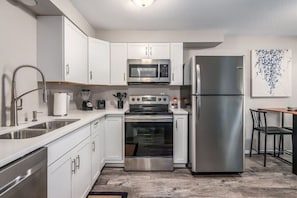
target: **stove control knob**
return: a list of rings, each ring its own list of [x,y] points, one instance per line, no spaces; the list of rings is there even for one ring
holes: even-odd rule
[[[166,101],[168,99],[164,98],[163,97],[163,101]]]
[[[135,100],[135,98],[132,98],[133,103]]]
[[[162,99],[163,98],[158,98],[158,101],[161,101]]]
[[[137,98],[137,101],[140,101],[140,98]]]

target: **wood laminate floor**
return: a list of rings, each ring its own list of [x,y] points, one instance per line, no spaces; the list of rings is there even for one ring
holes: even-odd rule
[[[226,197],[230,198],[251,197],[255,198],[258,197],[296,198],[297,198],[297,176],[291,173],[292,166],[270,156],[267,159],[267,168],[263,167],[263,156],[254,155],[252,158],[246,157],[245,164],[245,172],[239,175],[223,175],[201,176],[192,176],[189,170],[185,169],[177,169],[173,172],[126,172],[121,168],[104,168],[92,191],[123,191],[128,192],[128,198],[155,198],[160,197],[165,198],[183,198],[206,197]]]

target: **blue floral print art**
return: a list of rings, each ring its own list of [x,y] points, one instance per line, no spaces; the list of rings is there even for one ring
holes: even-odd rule
[[[282,63],[282,61],[284,57],[284,54],[289,50],[284,50],[276,49],[266,50],[262,49],[260,50],[255,50],[255,53],[257,57],[256,62],[254,66],[256,70],[256,75],[261,77],[267,84],[269,88],[269,94],[272,95],[274,90],[283,74]]]

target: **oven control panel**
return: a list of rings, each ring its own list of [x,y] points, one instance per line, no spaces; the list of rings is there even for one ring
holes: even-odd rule
[[[142,96],[129,96],[129,102],[130,106],[132,104],[164,104],[168,105],[169,103],[169,96],[163,95],[146,95]]]

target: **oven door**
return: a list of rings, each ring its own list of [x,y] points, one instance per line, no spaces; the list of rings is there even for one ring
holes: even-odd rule
[[[172,116],[158,116],[142,115],[132,116],[130,115],[125,117],[125,170],[173,170],[173,120]]]

